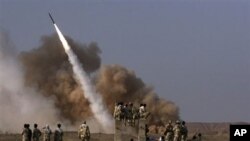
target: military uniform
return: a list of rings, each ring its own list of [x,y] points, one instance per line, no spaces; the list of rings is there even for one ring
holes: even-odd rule
[[[174,140],[172,141],[181,141],[181,126],[179,121],[176,121],[176,123],[173,129],[174,135]]]
[[[114,114],[114,118],[117,120],[121,120],[122,109],[122,105],[119,104],[115,106]]]
[[[63,130],[61,128],[57,128],[55,131],[54,136],[54,141],[63,141]]]
[[[29,141],[29,131],[26,126],[23,128],[22,135],[22,141]]]
[[[188,130],[185,124],[185,123],[186,122],[182,123],[181,128],[181,141],[186,141],[187,139],[188,134]]]
[[[38,128],[34,128],[33,131],[33,141],[39,141],[40,135],[41,137],[41,132]]]
[[[43,141],[50,141],[50,137],[52,133],[52,132],[48,125],[47,124],[43,131],[44,133],[43,132],[44,136]]]
[[[78,131],[78,137],[83,141],[89,141],[90,139],[90,132],[89,127],[85,124],[87,123],[85,123],[81,125]]]
[[[139,109],[133,106],[131,110],[132,114],[132,125],[136,126],[135,125],[135,120],[139,118]]]
[[[140,109],[139,107],[139,112],[140,118],[146,119],[149,115],[150,113],[146,111],[146,104],[141,104]]]
[[[166,129],[164,133],[165,135],[165,140],[168,141],[173,141],[173,137],[174,135],[173,131],[173,127],[170,121],[166,126]]]

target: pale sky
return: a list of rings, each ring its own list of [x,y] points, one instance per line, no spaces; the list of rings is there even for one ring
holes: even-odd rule
[[[9,35],[15,46],[19,51],[32,49],[39,46],[41,35],[49,35],[55,32],[54,28],[48,16],[48,12],[51,12],[57,24],[64,34],[69,36],[81,43],[89,43],[93,41],[97,42],[102,51],[101,55],[103,64],[119,64],[127,67],[132,70],[148,84],[154,87],[160,97],[173,101],[180,107],[180,114],[181,118],[187,121],[227,122],[236,121],[243,121],[250,122],[250,46],[250,1],[244,0],[133,0],[33,0],[0,0],[0,29],[6,31]]]

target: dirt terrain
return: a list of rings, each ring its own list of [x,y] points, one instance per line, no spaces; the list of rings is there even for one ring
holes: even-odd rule
[[[229,139],[229,127],[230,123],[187,123],[187,124],[189,131],[189,138],[190,138],[196,133],[202,133],[203,139],[203,141],[228,141]],[[95,133],[91,135],[91,141],[113,141],[114,139],[114,135],[112,134],[105,134],[99,133]],[[0,141],[21,141],[21,135],[19,134],[2,134],[4,133],[0,134]],[[80,141],[77,137],[77,133],[75,132],[65,132],[64,139],[64,141]],[[161,132],[160,127],[156,127],[154,128],[158,130],[152,131],[151,129],[151,136],[156,138],[160,136]],[[128,140],[129,141],[130,138],[132,138],[136,139],[136,137],[128,136],[127,137],[126,137]],[[246,123],[241,123],[244,124],[248,124]],[[154,132],[157,131],[158,133]]]

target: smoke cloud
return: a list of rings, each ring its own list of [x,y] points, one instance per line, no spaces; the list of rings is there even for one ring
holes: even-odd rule
[[[43,125],[47,123],[57,123],[60,119],[67,122],[67,119],[59,118],[57,113],[58,109],[54,107],[53,97],[48,97],[46,98],[36,92],[35,89],[29,87],[25,87],[24,84],[23,72],[20,66],[20,64],[17,60],[13,45],[9,39],[7,34],[1,30],[0,35],[0,94],[0,114],[1,112],[0,121],[0,131],[11,132],[21,132],[17,127],[22,127],[24,123],[32,123],[30,124],[37,123]]]
[[[24,52],[20,55],[20,59],[24,67],[25,73],[25,83],[27,86],[36,87],[42,95],[46,96],[44,97],[54,96],[55,105],[59,110],[60,116],[70,120],[71,124],[75,124],[77,121],[81,121],[85,118],[93,115],[89,107],[89,102],[84,98],[82,90],[73,77],[73,72],[71,67],[68,61],[68,59],[58,38],[56,34],[51,36],[43,36],[41,42],[42,42],[41,46],[28,52]],[[73,50],[79,58],[80,61],[83,65],[83,67],[88,73],[96,71],[100,65],[100,59],[99,55],[100,51],[96,44],[92,43],[88,45],[84,45],[76,43],[71,39],[67,37],[67,39]]]
[[[152,87],[147,86],[140,78],[138,78],[134,72],[123,67],[119,65],[107,65],[102,67],[100,72],[96,80],[96,85],[97,89],[103,96],[107,104],[110,111],[114,109],[114,103],[122,101],[126,103],[133,102],[138,108],[140,103],[147,103],[147,109],[151,114],[150,118],[150,122],[156,124],[161,124],[166,121],[171,120],[179,119],[178,115],[179,111],[177,106],[172,102],[164,99],[160,99],[154,91]]]
[[[20,128],[24,122],[30,123],[37,122],[42,124],[49,123],[56,124],[59,120],[65,125],[66,123],[74,127],[78,127],[80,122],[91,119],[91,124],[96,122],[92,120],[93,115],[91,110],[89,101],[85,97],[80,85],[75,81],[72,68],[60,42],[56,34],[41,37],[41,44],[37,47],[29,51],[18,54],[18,59],[14,58],[10,59],[3,53],[2,48],[7,46],[6,44],[7,38],[1,38],[0,74],[1,80],[6,80],[0,82],[0,114],[0,127],[14,132],[18,124]],[[87,74],[92,79],[97,91],[102,97],[104,102],[107,106],[109,113],[112,114],[115,102],[123,101],[126,102],[133,102],[137,106],[141,103],[147,103],[147,110],[151,112],[150,123],[161,123],[170,119],[174,120],[179,118],[179,109],[173,102],[163,99],[157,96],[152,87],[146,85],[141,78],[138,78],[134,72],[120,65],[101,65],[100,55],[101,51],[96,43],[84,44],[79,43],[68,37],[66,37],[69,44],[75,53]],[[11,117],[18,117],[24,120],[11,119]]]

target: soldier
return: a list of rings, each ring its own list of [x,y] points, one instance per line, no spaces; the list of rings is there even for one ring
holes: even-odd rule
[[[37,128],[39,126],[36,124],[34,124],[33,135],[33,141],[39,141],[39,139],[41,135],[41,131]]]
[[[21,134],[22,134],[22,141],[29,141],[29,131],[27,127],[27,124],[24,124],[24,126],[23,130]]]
[[[181,121],[177,120],[175,125],[173,129],[174,133],[174,140],[172,141],[180,141],[181,139],[181,127],[180,122]]]
[[[140,118],[142,116],[145,111],[145,109],[144,104],[140,104],[139,110]]]
[[[86,121],[84,121],[84,122],[80,127],[78,131],[78,136],[80,140],[81,138],[81,141],[89,141],[90,139],[90,132],[89,128],[86,123]]]
[[[129,120],[129,113],[128,104],[125,104],[122,108],[122,115],[124,124],[126,127],[127,120]]]
[[[114,114],[114,118],[117,120],[121,120],[122,116],[122,110],[123,104],[124,103],[120,102],[116,104],[118,105],[115,106]]]
[[[186,141],[187,139],[188,134],[188,130],[185,124],[185,121],[182,121],[181,128],[181,141]]]
[[[50,141],[50,137],[52,133],[51,129],[50,129],[49,125],[47,125],[43,128],[43,132],[44,136],[43,141]]]
[[[61,124],[59,124],[61,123],[57,124],[57,127],[55,131],[54,137],[54,141],[63,141],[63,130],[61,128]]]
[[[140,118],[145,119],[149,116],[150,113],[146,111],[146,104],[140,104],[139,112]]]
[[[32,137],[32,129],[31,131],[30,126],[31,125],[27,124],[28,134],[28,140],[31,141]]]
[[[166,129],[164,133],[165,137],[165,140],[168,141],[172,141],[173,139],[174,132],[173,131],[172,121],[170,119],[167,125],[166,124]]]
[[[117,117],[118,107],[120,105],[117,103],[115,103],[115,106],[113,116],[116,120]]]
[[[132,105],[134,104],[132,102],[131,106],[132,120],[132,125],[135,126],[135,120],[139,118],[139,109]]]
[[[127,118],[129,125],[133,125],[133,115],[132,111],[133,107],[133,103],[129,103],[127,109],[127,113],[128,111],[127,115],[128,113]]]

